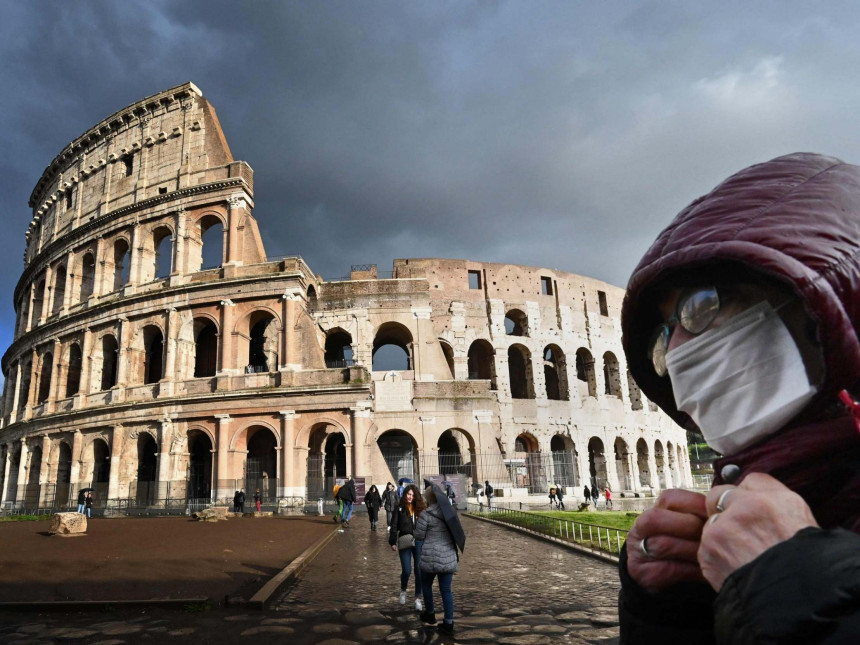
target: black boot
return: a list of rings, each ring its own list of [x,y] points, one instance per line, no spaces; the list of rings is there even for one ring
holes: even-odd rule
[[[437,621],[434,613],[422,612],[420,614],[420,620],[424,623],[430,625],[436,625]]]
[[[444,636],[454,636],[454,627],[453,623],[447,623],[443,621],[437,625],[437,629],[440,634]]]

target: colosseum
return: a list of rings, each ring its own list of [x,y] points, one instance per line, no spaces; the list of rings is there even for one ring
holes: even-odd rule
[[[231,500],[236,489],[260,490],[268,510],[295,508],[330,493],[335,478],[353,476],[366,487],[406,477],[444,476],[466,497],[489,480],[500,499],[525,500],[557,484],[575,496],[584,484],[609,485],[618,495],[641,496],[671,485],[692,485],[685,433],[643,396],[627,370],[620,343],[619,310],[624,290],[590,278],[549,269],[451,259],[398,259],[385,275],[374,265],[354,266],[349,277],[324,281],[299,257],[268,257],[254,217],[254,173],[246,161],[234,161],[214,109],[194,84],[187,83],[146,98],[109,116],[66,146],[47,167],[32,192],[23,271],[14,292],[15,338],[3,357],[4,388],[0,440],[3,509],[74,507],[78,489],[94,488],[95,508],[120,513],[142,508],[187,511],[191,506]]]

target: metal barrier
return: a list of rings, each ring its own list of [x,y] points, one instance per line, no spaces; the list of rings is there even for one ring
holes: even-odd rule
[[[489,507],[469,502],[467,506],[468,512],[555,538],[615,555],[618,554],[627,537],[628,531],[609,527],[555,518],[530,512],[498,507]]]

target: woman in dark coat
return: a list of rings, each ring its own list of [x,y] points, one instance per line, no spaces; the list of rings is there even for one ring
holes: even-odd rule
[[[367,508],[371,527],[371,530],[375,531],[377,526],[379,509],[383,503],[376,486],[372,485],[370,489],[365,496],[364,502]]]
[[[419,565],[421,553],[421,543],[414,540],[416,522],[426,507],[421,495],[416,485],[410,483],[405,488],[391,519],[391,529],[389,533],[389,543],[392,549],[399,554],[401,566],[401,588],[399,599],[401,605],[406,604],[408,583],[411,575],[414,562],[415,578],[415,607],[417,611],[423,611],[422,592],[422,583]],[[403,546],[403,543],[409,541],[408,537],[401,541],[401,546],[397,545],[402,536],[413,536],[412,546]]]
[[[391,482],[388,482],[385,490],[382,495],[382,499],[384,504],[384,508],[386,513],[386,524],[390,530],[391,520],[391,514],[396,506],[398,505],[399,501],[395,487]]]
[[[427,508],[420,516],[416,525],[415,538],[422,543],[419,567],[421,572],[425,611],[421,613],[421,621],[430,624],[436,624],[432,587],[434,579],[438,578],[439,588],[443,603],[444,618],[438,629],[441,634],[452,636],[454,632],[454,604],[452,588],[453,575],[457,572],[459,560],[455,543],[442,515],[437,498],[431,486],[424,491]],[[441,503],[449,503],[445,500]]]
[[[622,643],[840,643],[855,642],[860,631],[860,435],[860,407],[854,402],[860,394],[860,168],[830,157],[799,152],[742,170],[684,209],[660,235],[630,278],[621,316],[624,347],[629,369],[644,394],[688,430],[701,432],[710,446],[725,456],[714,463],[715,486],[707,496],[683,490],[664,490],[655,507],[638,516],[620,556],[621,591],[619,605]]]

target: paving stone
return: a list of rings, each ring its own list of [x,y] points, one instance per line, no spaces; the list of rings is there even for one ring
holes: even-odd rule
[[[55,628],[42,632],[39,636],[42,638],[51,638],[74,639],[87,638],[97,634],[100,632],[93,630],[80,627],[63,627]]]
[[[224,617],[225,621],[233,622],[258,620],[260,616],[252,616],[245,614],[241,614],[239,615],[233,615]]]
[[[497,640],[498,636],[493,631],[477,629],[469,630],[462,630],[457,627],[456,638],[456,642],[493,642]]]
[[[348,624],[358,626],[380,624],[388,622],[388,619],[378,611],[361,610],[348,612],[344,615],[344,619]]]
[[[284,635],[293,634],[295,630],[289,626],[270,625],[252,627],[241,632],[240,636],[255,636],[263,634],[275,634]]]
[[[365,642],[372,642],[381,640],[391,634],[394,628],[389,625],[380,625],[370,625],[362,627],[355,631],[355,635],[361,640]]]
[[[339,633],[347,629],[347,625],[328,623],[322,623],[324,624],[313,625],[310,630],[315,633],[324,634],[328,634]]]
[[[504,637],[498,641],[502,645],[541,645],[552,642],[547,636],[536,634],[526,634],[522,635]]]
[[[157,633],[163,633],[167,632],[167,627],[163,625],[159,625],[154,627],[150,627],[146,629],[146,632]]]
[[[302,622],[299,618],[267,618],[261,621],[260,625],[288,625],[296,623]]]
[[[525,610],[513,608],[510,608],[503,611],[499,612],[498,616],[499,615],[507,617],[514,617],[526,615],[531,613]]]
[[[473,616],[475,615],[463,619],[459,622],[464,626],[477,627],[488,627],[508,625],[513,624],[513,620],[509,618],[501,616]]]
[[[591,616],[590,619],[591,624],[598,627],[611,627],[619,625],[617,612],[616,614],[606,614]]]
[[[559,625],[553,625],[547,624],[545,625],[537,625],[532,627],[532,631],[536,633],[543,634],[562,634],[567,633],[568,629]]]
[[[497,627],[492,630],[498,634],[514,634],[529,633],[533,631],[532,626],[515,624],[516,625],[509,625]]]
[[[143,630],[143,626],[136,624],[120,624],[104,628],[99,630],[102,634],[109,635],[124,635],[137,633]]]
[[[515,621],[521,624],[531,625],[548,624],[552,624],[556,622],[555,618],[551,615],[547,614],[541,614],[537,615],[526,615],[518,617]]]
[[[556,620],[572,623],[590,623],[590,614],[585,611],[573,611],[569,612],[566,612],[556,616]]]

